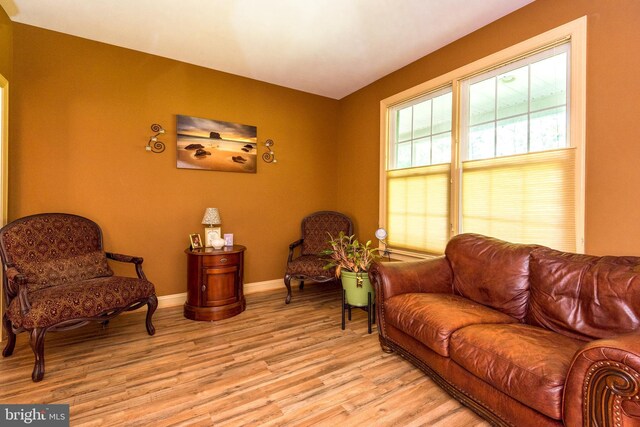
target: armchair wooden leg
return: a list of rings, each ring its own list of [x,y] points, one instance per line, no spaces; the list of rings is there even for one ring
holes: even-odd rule
[[[146,328],[149,335],[155,335],[155,328],[152,323],[152,317],[157,308],[158,302],[156,295],[152,295],[149,299],[147,303],[148,309],[146,319]]]
[[[290,282],[291,280],[291,276],[287,274],[286,274],[284,278],[284,282],[287,289],[287,295],[285,301],[286,304],[289,304],[291,300],[291,286]]]
[[[34,368],[32,374],[32,379],[34,382],[38,382],[42,380],[44,375],[45,370],[44,353],[44,342],[47,329],[45,328],[36,328],[30,331],[30,345],[34,353],[35,359]]]
[[[7,343],[3,351],[3,357],[11,356],[14,350],[16,341],[16,334],[13,332],[12,325],[6,314],[3,314],[3,327],[5,331],[7,338]]]

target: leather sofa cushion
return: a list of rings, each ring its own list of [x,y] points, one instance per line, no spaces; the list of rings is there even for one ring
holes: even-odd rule
[[[517,320],[500,312],[483,306],[460,296],[449,294],[409,293],[392,297],[385,302],[385,321],[419,341],[441,356],[449,357],[449,340],[452,333],[466,326],[481,323],[517,323]]]
[[[531,251],[538,246],[515,244],[475,234],[462,234],[452,238],[446,248],[445,253],[452,267],[454,277],[453,282],[454,292],[479,303],[496,309],[521,321],[525,318],[529,295],[529,256]]]
[[[553,332],[529,325],[517,324],[496,324],[492,325],[473,325],[458,330],[451,337],[450,349],[451,359],[473,374],[508,395],[526,405],[554,419],[561,420],[564,385],[572,359],[578,350],[583,346],[584,342],[563,336]]]
[[[526,323],[546,328],[570,337],[585,340],[605,338],[635,331],[640,328],[640,257],[599,257],[561,252],[546,248],[538,248],[531,253],[531,286],[530,309]]]
[[[99,278],[46,288],[29,293],[28,297],[31,307],[25,316],[21,315],[19,298],[13,298],[6,314],[14,326],[30,329],[38,327],[48,327],[70,319],[92,318],[106,311],[126,307],[138,300],[155,294],[154,284],[145,280],[129,277],[111,276],[112,277]]]

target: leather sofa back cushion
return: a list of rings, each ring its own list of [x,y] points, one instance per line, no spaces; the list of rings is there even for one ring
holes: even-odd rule
[[[527,323],[546,328],[570,337],[586,340],[604,338],[634,331],[640,327],[640,257],[599,257],[561,252],[546,248],[540,248],[532,251],[530,264],[531,288],[530,309],[527,318]]]
[[[453,288],[455,293],[487,306],[491,307],[522,321],[526,315],[529,293],[529,256],[531,251],[538,246],[514,244],[503,241],[475,234],[462,234],[452,238],[448,244],[445,252],[453,271]]]

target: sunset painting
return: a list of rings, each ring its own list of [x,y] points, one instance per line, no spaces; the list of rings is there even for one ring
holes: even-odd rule
[[[177,167],[185,169],[196,169],[233,172],[255,173],[257,164],[257,128],[253,126],[214,120],[181,115],[177,115]]]

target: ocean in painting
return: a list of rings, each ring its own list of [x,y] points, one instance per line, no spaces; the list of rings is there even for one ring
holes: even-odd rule
[[[257,130],[256,126],[251,126],[186,116],[177,115],[177,167],[181,168],[236,172],[255,173],[257,165]]]

